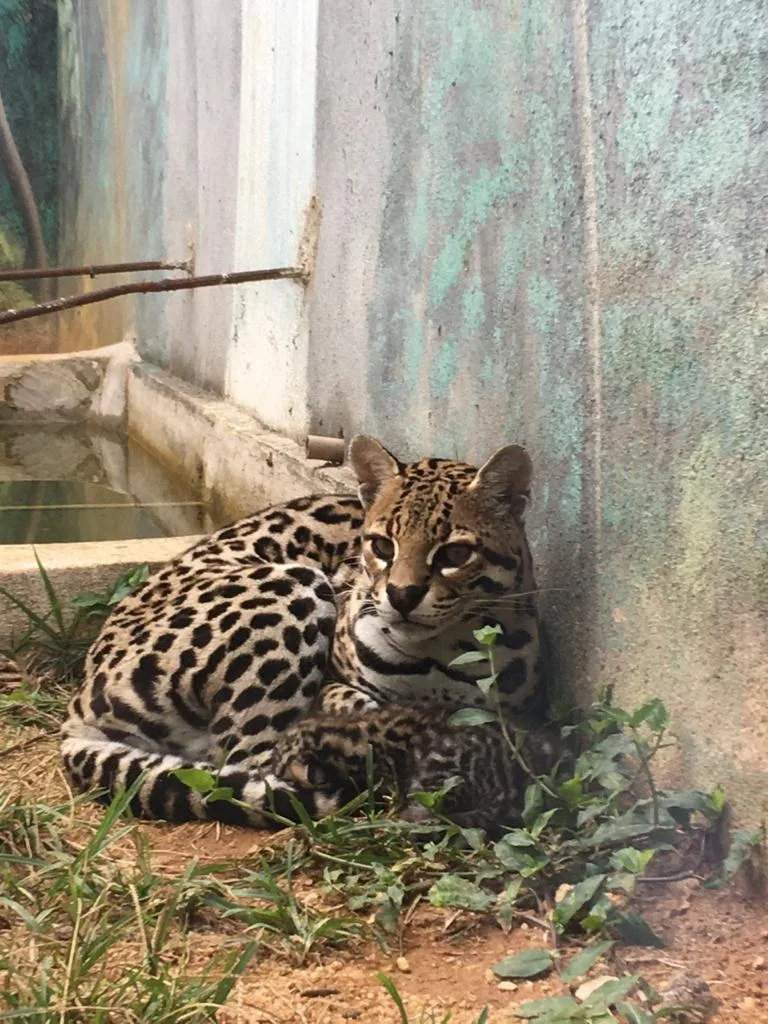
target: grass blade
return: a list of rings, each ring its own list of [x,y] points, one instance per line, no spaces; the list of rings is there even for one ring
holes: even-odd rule
[[[67,633],[61,603],[56,593],[51,580],[40,559],[36,548],[33,546],[33,552],[46,593],[53,615],[62,637]]]
[[[397,1006],[401,1020],[401,1024],[409,1024],[408,1017],[404,1004],[395,984],[389,975],[382,972],[377,974],[376,977],[388,993]]]

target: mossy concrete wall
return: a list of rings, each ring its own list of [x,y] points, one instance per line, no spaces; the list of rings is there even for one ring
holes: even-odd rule
[[[151,259],[194,260],[194,273],[201,275],[296,265],[314,178],[314,108],[317,0],[82,0],[59,0],[62,134],[61,211],[61,262],[89,264]],[[293,280],[167,294],[128,296],[61,314],[61,349],[71,351],[134,338],[143,357],[261,414],[271,425],[299,434],[307,428],[307,359],[308,331],[304,287]],[[82,280],[73,290],[94,290],[130,280],[124,276]],[[273,375],[265,388],[265,366]],[[174,276],[163,271],[146,277]]]
[[[765,808],[768,786],[768,293],[766,246],[768,175],[768,20],[763,0],[523,0],[408,4],[343,0],[321,8],[318,93],[318,189],[324,213],[312,310],[311,389],[312,425],[316,430],[363,429],[380,435],[402,454],[431,453],[481,459],[503,441],[523,441],[531,449],[538,474],[530,518],[560,682],[582,692],[612,682],[625,703],[661,694],[669,706],[684,751],[678,767],[690,783],[722,782],[739,798],[740,810],[756,819]]]
[[[84,243],[121,217],[143,250],[115,247],[113,258],[136,258],[156,243],[175,256],[188,222],[207,270],[233,253],[245,263],[284,257],[295,243],[303,200],[314,190],[323,213],[314,278],[303,300],[250,285],[168,319],[176,299],[136,299],[134,320],[144,355],[237,399],[278,430],[375,433],[403,456],[430,453],[480,459],[504,441],[523,441],[533,454],[538,476],[530,519],[561,683],[581,691],[614,682],[624,702],[659,693],[669,705],[683,748],[679,772],[696,785],[723,782],[738,796],[741,814],[759,818],[768,782],[768,515],[766,472],[768,460],[768,280],[766,276],[768,29],[764,0],[424,0],[332,0],[304,5],[293,36],[279,20],[294,6],[274,0],[258,5],[264,31],[255,32],[253,4],[216,4],[217,18],[205,28],[208,0],[105,0],[95,20],[86,2],[60,0],[74,12],[70,85],[78,80],[85,127],[111,103],[128,134],[110,167],[126,186],[115,192],[102,147],[81,144],[73,256],[92,258]],[[276,81],[314,105],[290,117],[290,102],[272,103]],[[301,123],[301,147],[285,130]]]

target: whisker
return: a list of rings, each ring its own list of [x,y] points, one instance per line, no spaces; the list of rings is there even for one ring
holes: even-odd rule
[[[478,605],[485,606],[515,604],[523,599],[545,593],[560,592],[565,593],[569,592],[569,588],[543,588],[538,590],[505,595],[501,595],[497,597],[488,596],[478,600]]]

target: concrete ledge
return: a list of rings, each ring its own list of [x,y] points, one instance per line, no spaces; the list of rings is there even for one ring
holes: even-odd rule
[[[50,607],[35,558],[35,550],[51,580],[58,598],[64,603],[85,592],[102,592],[115,582],[123,572],[146,561],[154,570],[193,544],[198,538],[194,536],[103,542],[39,545],[11,545],[2,547],[2,566],[0,570],[0,585],[40,615],[47,615]],[[0,593],[0,648],[6,648],[27,631],[29,623],[25,615],[10,601]]]
[[[352,472],[347,467],[328,467],[322,462],[306,459],[303,448],[296,442],[266,430],[253,416],[222,399],[212,396],[149,364],[141,363],[132,366],[128,381],[128,433],[184,477],[201,480],[204,498],[220,517],[234,519],[273,503],[312,493],[351,492],[356,488]]]
[[[24,423],[66,424],[92,422],[107,426],[120,426],[125,418],[126,382],[128,366],[138,358],[133,344],[127,341],[95,350],[62,354],[0,356],[0,423],[11,423],[15,428]]]

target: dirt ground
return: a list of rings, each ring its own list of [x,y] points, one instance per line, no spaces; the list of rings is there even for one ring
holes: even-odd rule
[[[507,1024],[518,1020],[513,1009],[524,1001],[568,992],[567,987],[552,979],[500,984],[489,969],[493,962],[529,946],[546,946],[549,938],[542,930],[524,923],[509,935],[470,914],[439,911],[426,905],[418,907],[406,931],[401,951],[386,955],[373,944],[323,957],[301,968],[289,968],[284,961],[269,959],[252,966],[219,1020],[228,1024],[341,1024],[350,1020],[376,1024],[399,1024],[399,1014],[375,978],[377,971],[391,974],[415,1023],[425,1011],[425,1024],[442,1022],[444,1012],[452,1012],[451,1024],[474,1024],[483,1006],[490,1008],[489,1024]],[[643,885],[637,900],[638,908],[667,944],[665,950],[621,946],[619,963],[595,969],[591,974],[611,974],[620,966],[632,973],[640,973],[659,991],[684,970],[706,981],[720,1002],[719,1011],[710,1018],[711,1024],[768,1024],[768,907],[750,898],[736,882],[723,892],[703,889],[695,879],[671,883]],[[210,826],[150,827],[159,861],[170,863],[190,854],[204,860],[236,859],[264,846],[264,838],[232,828]],[[163,829],[174,848],[159,840],[157,828]],[[397,967],[401,955],[407,960],[406,972]],[[184,855],[178,851],[184,836]]]
[[[506,936],[495,924],[463,912],[439,910],[422,903],[411,914],[400,946],[386,953],[371,942],[356,941],[336,950],[311,953],[300,967],[276,953],[255,957],[217,1018],[220,1024],[343,1024],[355,1020],[371,1024],[400,1024],[399,1012],[376,978],[377,971],[392,975],[405,1003],[411,1024],[441,1024],[449,1010],[452,1024],[475,1024],[482,1007],[489,1007],[489,1024],[507,1024],[518,1019],[513,1012],[523,1001],[567,992],[566,986],[551,977],[538,981],[499,983],[488,968],[501,958],[529,946],[547,946],[548,936],[535,925],[524,923]],[[648,882],[640,886],[638,908],[667,943],[663,950],[621,946],[613,963],[598,965],[591,973],[639,972],[659,991],[684,970],[706,981],[721,1003],[711,1024],[768,1024],[768,908],[735,883],[722,891],[705,890],[695,878],[669,883]],[[153,871],[177,873],[194,857],[202,862],[237,861],[280,839],[266,834],[212,824],[173,827],[159,823],[140,826],[151,842]],[[67,789],[58,767],[55,739],[13,730],[13,748],[0,756],[1,788],[8,792],[23,790],[47,801],[67,799]],[[202,966],[219,950],[225,935],[204,922],[194,931],[193,962]],[[0,749],[10,746],[11,735],[3,741],[0,729]]]

